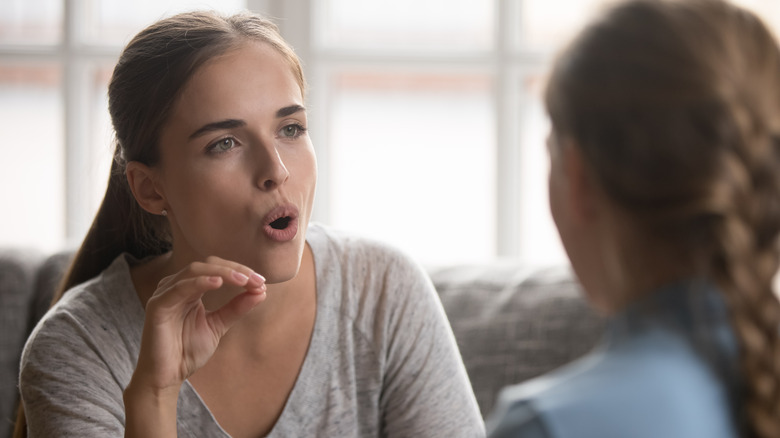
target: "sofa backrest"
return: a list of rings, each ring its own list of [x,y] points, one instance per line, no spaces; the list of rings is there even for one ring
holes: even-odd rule
[[[36,250],[4,249],[0,251],[0,438],[5,438],[10,436],[15,418],[15,409],[18,398],[17,393],[17,383],[20,354],[27,336],[33,325],[34,316],[32,311],[35,298],[35,284],[37,271],[44,259],[44,255]]]
[[[37,323],[50,306],[53,293],[73,255],[73,251],[63,251],[48,257],[36,250],[26,249],[0,249],[0,438],[7,438],[11,436],[16,415],[16,407],[18,403],[18,391],[17,386],[20,355],[27,337]]]
[[[563,365],[583,355],[593,348],[603,332],[605,320],[588,307],[578,283],[568,266],[530,268],[513,260],[482,265],[452,266],[428,269],[451,325],[483,416],[490,413],[499,391],[505,386],[522,382]]]

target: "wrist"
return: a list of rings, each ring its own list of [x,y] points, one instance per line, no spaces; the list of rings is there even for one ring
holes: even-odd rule
[[[174,388],[156,388],[132,379],[122,395],[125,407],[125,437],[176,437],[177,433],[176,420],[178,396],[180,387]]]

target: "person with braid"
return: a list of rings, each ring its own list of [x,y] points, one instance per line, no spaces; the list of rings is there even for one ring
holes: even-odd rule
[[[487,424],[489,437],[560,438],[679,438],[780,437],[780,306],[771,286],[779,265],[778,238],[780,231],[780,51],[768,28],[753,13],[719,0],[635,0],[614,5],[580,33],[555,61],[546,89],[545,102],[551,120],[549,193],[551,211],[572,266],[592,306],[608,315],[607,333],[601,345],[586,357],[550,374],[503,390]]]

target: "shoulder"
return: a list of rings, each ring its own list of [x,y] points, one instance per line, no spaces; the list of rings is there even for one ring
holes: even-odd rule
[[[552,437],[598,437],[603,438],[629,436],[640,437],[684,437],[688,436],[733,437],[733,427],[726,388],[686,342],[672,332],[654,331],[638,337],[618,348],[603,348],[558,371],[506,389],[501,394],[493,421],[494,425],[511,421],[513,407],[525,404],[531,406]]]
[[[307,239],[314,256],[320,310],[326,311],[346,327],[356,330],[379,350],[389,327],[404,326],[404,333],[410,329],[412,323],[429,323],[438,319],[443,312],[438,297],[431,281],[420,265],[408,255],[391,245],[374,239],[312,223],[308,231]]]
[[[408,254],[391,244],[368,237],[340,230],[315,223],[310,225],[307,235],[307,241],[312,248],[318,269],[337,270],[349,273],[350,279],[354,280],[365,277],[380,278],[399,281],[403,279],[418,281],[428,281],[427,275],[419,263]]]
[[[61,300],[46,313],[33,330],[25,346],[22,356],[22,372],[29,364],[31,369],[38,367],[48,367],[47,363],[53,363],[61,360],[65,363],[73,363],[77,357],[88,357],[92,359],[105,353],[102,348],[121,348],[122,343],[127,344],[127,339],[133,337],[135,328],[130,322],[140,314],[142,327],[143,310],[135,295],[129,276],[128,266],[124,256],[120,256],[100,275],[67,291]]]
[[[77,320],[85,324],[89,324],[93,321],[97,321],[115,313],[108,311],[115,307],[124,306],[132,298],[131,294],[134,290],[130,279],[128,264],[124,256],[119,256],[105,271],[93,278],[68,290],[63,296],[44,316],[34,330],[32,336],[36,336],[42,332],[48,332],[47,327],[60,325],[70,321]]]
[[[392,244],[376,239],[355,233],[333,228],[319,223],[312,223],[307,232],[307,240],[311,246],[323,251],[347,257],[369,261],[374,259],[407,261],[413,263],[410,256]]]
[[[34,329],[24,349],[20,366],[19,387],[32,435],[45,436],[64,430],[73,430],[80,436],[95,435],[94,429],[100,429],[102,435],[121,434],[123,414],[122,392],[130,380],[135,366],[143,322],[143,311],[132,286],[125,257],[121,256],[100,275],[69,290],[63,297],[42,319]]]

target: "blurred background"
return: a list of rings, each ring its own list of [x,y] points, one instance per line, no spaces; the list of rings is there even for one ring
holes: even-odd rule
[[[544,141],[549,126],[540,99],[545,73],[557,49],[591,16],[608,2],[599,0],[153,0],[0,0],[0,244],[52,251],[79,245],[104,194],[113,147],[112,132],[107,112],[106,85],[119,52],[134,34],[157,19],[187,10],[212,9],[228,13],[250,8],[273,19],[302,59],[309,86],[307,101],[311,136],[318,154],[320,176],[313,220],[394,243],[425,264],[484,263],[500,258],[514,258],[535,266],[566,261],[547,208],[547,160]],[[780,27],[780,0],[743,0],[737,2],[755,10],[777,31]]]

